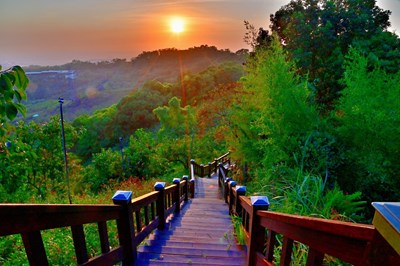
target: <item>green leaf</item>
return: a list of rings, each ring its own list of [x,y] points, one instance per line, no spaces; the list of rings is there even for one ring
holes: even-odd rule
[[[7,116],[9,120],[14,120],[17,115],[18,111],[16,107],[13,103],[7,103],[5,107],[6,112],[6,116]]]
[[[5,104],[2,102],[0,102],[0,121],[1,119],[1,118],[5,116],[6,112]]]
[[[18,112],[20,112],[25,118],[26,112],[26,107],[23,105],[18,103],[13,105],[17,108]]]
[[[16,97],[18,102],[21,102],[22,98],[20,94],[17,90],[14,90],[14,94]]]
[[[18,89],[20,89],[25,90],[29,82],[29,80],[26,75],[23,69],[19,66],[15,66],[11,69],[13,69],[15,78],[16,78],[15,84]]]
[[[4,93],[3,94],[11,89],[12,89],[13,85],[7,73],[2,73],[0,76],[0,93]]]

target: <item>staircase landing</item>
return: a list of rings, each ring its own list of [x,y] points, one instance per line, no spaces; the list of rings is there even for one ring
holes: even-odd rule
[[[197,181],[195,198],[185,204],[180,214],[171,216],[164,230],[155,230],[138,250],[138,265],[245,265],[246,253],[245,247],[236,244],[236,240],[233,234],[233,228],[232,221],[229,215],[228,208],[224,201],[220,198],[218,189],[217,176],[210,178],[198,178]]]

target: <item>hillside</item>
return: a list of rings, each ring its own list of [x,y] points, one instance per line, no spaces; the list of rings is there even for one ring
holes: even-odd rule
[[[68,64],[57,66],[31,66],[26,68],[27,73],[30,80],[30,84],[27,90],[28,95],[26,120],[47,121],[49,117],[59,113],[58,98],[63,97],[65,101],[64,107],[66,119],[71,120],[79,115],[91,113],[96,110],[115,104],[123,97],[142,85],[146,81],[154,79],[163,82],[174,82],[183,73],[195,73],[203,70],[211,66],[230,61],[240,63],[244,62],[244,54],[241,50],[234,54],[228,50],[219,50],[213,46],[205,45],[184,50],[165,49],[142,53],[129,61],[122,59],[116,59],[94,63],[75,60]]]

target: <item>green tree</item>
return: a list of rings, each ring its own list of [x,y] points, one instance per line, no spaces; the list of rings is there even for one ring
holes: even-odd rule
[[[140,128],[151,128],[158,122],[156,117],[153,112],[154,109],[167,103],[167,98],[162,95],[160,91],[166,90],[161,83],[155,83],[153,87],[150,90],[148,82],[145,87],[140,89],[128,96],[123,97],[117,105],[117,111],[113,119],[114,131],[119,133],[122,136],[129,136],[136,130]]]
[[[259,50],[247,63],[246,74],[242,81],[243,85],[243,90],[239,96],[238,103],[231,112],[231,122],[234,126],[232,132],[232,140],[235,144],[238,155],[241,159],[250,162],[263,162],[265,169],[271,169],[280,162],[293,161],[293,152],[299,148],[299,142],[317,128],[320,119],[313,105],[309,101],[310,94],[306,82],[301,80],[295,72],[296,70],[294,64],[286,58],[285,53],[279,43],[275,40],[269,49]]]
[[[400,93],[400,70],[395,73],[387,73],[378,64],[371,70],[369,64],[369,59],[356,49],[351,49],[346,62],[344,78],[345,89],[335,112],[335,117],[339,123],[337,133],[346,148],[346,163],[342,168],[339,181],[343,187],[350,191],[361,190],[366,198],[370,201],[398,201],[400,187],[398,176],[400,169],[398,162],[400,155],[400,107],[399,97]]]
[[[367,46],[364,42],[372,43],[371,39],[379,35],[382,40],[388,38],[396,51],[386,58],[395,56],[399,59],[398,44],[393,42],[393,35],[383,34],[390,25],[389,19],[390,11],[379,8],[374,0],[293,0],[271,16],[271,30],[277,34],[292,58],[297,64],[300,73],[308,76],[309,84],[314,90],[316,101],[321,105],[322,109],[330,108],[338,98],[343,87],[339,81],[343,75],[343,66],[344,57],[351,45]],[[378,45],[375,50],[387,50],[384,42],[373,42]],[[376,56],[384,53],[376,52]]]
[[[64,165],[63,155],[61,141],[61,131],[59,117],[54,115],[48,123],[44,124],[37,124],[33,122],[29,124],[19,121],[14,131],[8,138],[8,148],[3,151],[0,155],[1,159],[0,166],[3,170],[0,174],[0,182],[8,193],[12,194],[18,191],[25,192],[27,196],[37,194],[43,198],[51,191],[56,192],[61,194],[65,192],[65,184],[63,171]],[[67,149],[71,149],[75,144],[77,138],[77,134],[75,130],[69,123],[65,123],[66,141]],[[26,201],[27,198],[18,200]],[[36,194],[31,192],[36,190]]]
[[[79,139],[76,145],[75,150],[76,154],[82,158],[85,161],[89,160],[92,156],[92,154],[100,152],[102,147],[103,148],[113,147],[120,135],[114,136],[114,130],[113,120],[115,115],[117,111],[115,105],[97,111],[91,116],[87,115],[83,115],[74,120],[73,126],[78,129]]]
[[[126,150],[126,154],[128,158],[129,166],[130,166],[132,175],[137,177],[142,178],[158,177],[163,175],[167,172],[168,161],[161,155],[159,150],[160,144],[157,140],[156,134],[150,131],[146,131],[145,129],[137,129],[134,134],[130,136],[129,142],[129,146]]]
[[[196,127],[196,123],[194,109],[190,106],[181,107],[181,100],[173,96],[168,103],[168,106],[157,107],[154,112],[160,122],[161,126],[158,132],[158,140],[164,146],[160,147],[162,155],[171,163],[178,162],[188,169],[189,162],[194,151]]]
[[[100,149],[102,150],[98,153],[93,154],[92,163],[85,168],[84,173],[84,180],[89,184],[93,192],[98,192],[106,186],[111,179],[118,180],[122,180],[120,179],[123,175],[122,162],[120,153],[111,149]]]
[[[11,120],[15,119],[19,111],[22,115],[25,115],[26,110],[25,106],[21,102],[22,100],[26,100],[26,93],[25,91],[29,83],[29,81],[25,74],[24,70],[19,66],[15,66],[9,69],[3,71],[0,65],[0,137],[4,136],[7,130],[7,120]]]

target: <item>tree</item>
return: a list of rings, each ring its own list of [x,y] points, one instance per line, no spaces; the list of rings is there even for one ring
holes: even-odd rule
[[[351,45],[359,45],[374,38],[377,34],[382,38],[394,38],[384,33],[390,25],[389,19],[390,11],[379,8],[374,0],[292,0],[289,4],[285,5],[270,18],[272,31],[278,35],[281,42],[292,58],[297,64],[300,73],[308,76],[310,87],[314,89],[315,98],[323,111],[331,108],[340,95],[343,86],[339,81],[343,75],[343,60]],[[385,50],[384,41],[374,48],[376,50]],[[399,49],[398,42],[392,48]],[[398,51],[394,57],[400,58]],[[375,52],[376,56],[384,53]]]
[[[158,132],[159,142],[163,144],[162,153],[169,162],[179,162],[186,168],[188,168],[191,157],[194,151],[194,136],[196,132],[196,123],[194,111],[192,107],[188,105],[184,107],[181,107],[181,100],[173,96],[168,103],[168,106],[159,107],[154,110],[155,114],[160,121],[161,127]]]
[[[15,66],[2,72],[1,65],[0,67],[0,137],[6,133],[7,127],[7,120],[12,120],[16,118],[18,112],[25,116],[26,109],[25,106],[21,104],[21,100],[26,100],[26,93],[25,91],[29,83],[29,81],[25,74],[24,70],[19,66]]]
[[[338,124],[337,133],[346,148],[345,157],[345,164],[341,167],[340,184],[349,191],[361,190],[368,201],[396,201],[399,197],[400,186],[398,175],[400,168],[398,162],[400,155],[400,107],[399,97],[400,93],[400,70],[395,73],[387,73],[378,64],[371,70],[369,64],[369,59],[356,49],[351,49],[346,61],[344,79],[345,89],[336,110],[335,115]]]

